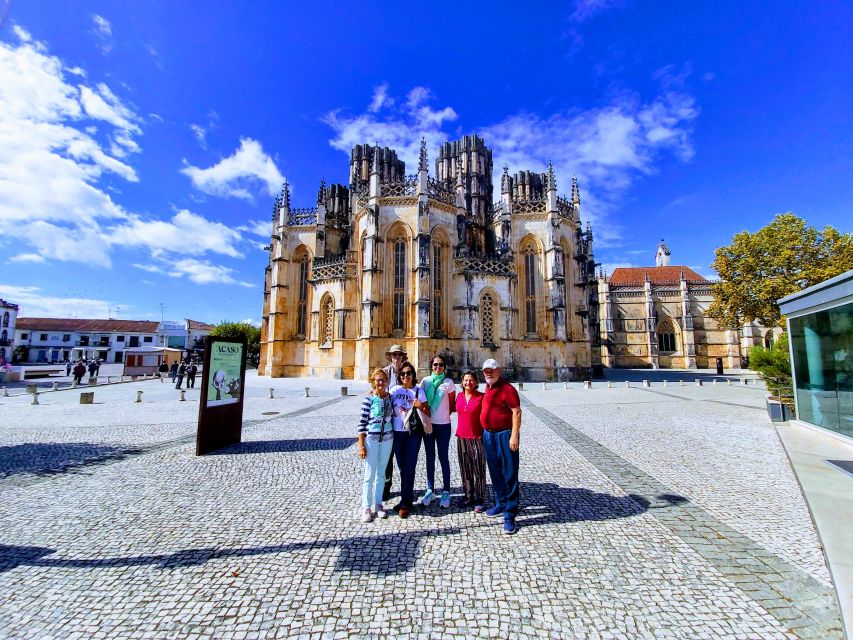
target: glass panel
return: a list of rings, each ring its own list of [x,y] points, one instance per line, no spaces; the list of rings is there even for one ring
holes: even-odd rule
[[[304,255],[300,261],[299,282],[299,291],[297,321],[297,335],[306,336],[306,330],[307,309],[308,265],[308,256]]]
[[[492,297],[488,294],[484,294],[481,304],[482,322],[482,338],[484,343],[490,344],[494,344],[494,327],[493,304]]]
[[[853,360],[850,356],[853,348],[853,302],[836,308],[791,319],[791,345],[796,382],[798,419],[853,437]]]
[[[433,333],[442,332],[442,316],[441,312],[442,294],[442,247],[438,244],[434,244],[434,254],[432,267],[433,279],[433,293],[432,297],[433,303]]]
[[[526,333],[536,333],[536,307],[535,256],[532,252],[525,255],[525,283]]]
[[[395,245],[394,281],[393,302],[393,329],[398,330],[405,330],[405,276],[406,264],[405,247],[405,239],[398,239]]]

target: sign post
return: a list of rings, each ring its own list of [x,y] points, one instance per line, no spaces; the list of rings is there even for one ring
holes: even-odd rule
[[[196,449],[196,455],[201,455],[241,442],[241,437],[246,363],[247,345],[245,338],[226,338],[215,336],[207,336],[204,354]]]

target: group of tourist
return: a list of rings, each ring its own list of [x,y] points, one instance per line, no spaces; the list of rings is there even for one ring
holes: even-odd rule
[[[373,371],[370,377],[372,391],[363,399],[358,434],[358,453],[364,464],[361,519],[365,522],[388,517],[389,513],[384,504],[390,497],[395,460],[400,480],[400,502],[392,509],[401,518],[407,518],[415,507],[414,492],[415,475],[422,444],[426,453],[427,485],[417,504],[427,507],[437,499],[441,508],[450,508],[451,471],[450,467],[451,413],[458,413],[456,440],[465,506],[491,517],[503,516],[503,532],[509,534],[515,533],[519,499],[518,468],[521,413],[519,396],[515,388],[502,378],[499,364],[493,359],[487,359],[482,367],[486,385],[485,393],[480,392],[476,371],[466,371],[462,378],[462,391],[458,393],[455,382],[447,376],[445,358],[439,354],[431,359],[431,373],[418,382],[416,369],[400,345],[393,345],[385,355],[392,364]],[[486,465],[492,480],[494,505],[486,510]],[[435,479],[436,456],[441,469],[442,483],[440,495],[436,492]]]

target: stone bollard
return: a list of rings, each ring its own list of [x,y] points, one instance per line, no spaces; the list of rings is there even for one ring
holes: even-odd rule
[[[518,390],[523,390],[524,388],[524,387],[523,383],[519,382],[518,385]]]
[[[3,388],[3,397],[9,397],[8,389],[5,385]]]
[[[141,403],[142,401],[143,390],[138,390],[135,402],[137,403]]]
[[[728,386],[732,386],[732,383],[730,379],[727,379],[726,381],[726,385]]]
[[[628,388],[630,387],[630,381],[627,381],[626,379],[625,383],[625,387]]]
[[[35,384],[27,384],[26,387],[26,392],[30,394],[37,393],[38,391],[38,386]]]
[[[53,391],[57,391],[58,389],[58,382],[53,382],[53,388],[52,386]]]
[[[94,400],[94,392],[81,392],[79,402],[81,404],[93,404]]]
[[[38,397],[39,395],[38,391],[37,391],[33,393],[33,396],[31,404],[34,405],[38,405],[39,403]]]
[[[111,384],[112,383],[111,376],[107,376],[107,384]]]
[[[684,386],[684,380],[679,380],[679,386]]]
[[[341,397],[346,397],[348,394],[348,387],[344,386],[343,385],[340,389],[340,393]]]
[[[78,384],[76,378],[72,383],[71,388],[77,388]]]
[[[269,399],[274,399],[274,388],[269,388]]]
[[[585,381],[584,382],[584,388],[586,389],[590,389],[592,388],[591,383],[591,381],[587,381],[589,380]]]
[[[180,391],[180,401],[185,401],[185,391],[186,390],[182,389]]]
[[[713,386],[717,386],[718,382],[717,384],[717,379],[714,379],[713,382]]]
[[[309,397],[309,387],[305,387],[305,396],[303,397]]]
[[[130,376],[132,382],[136,382],[138,380],[138,376],[132,375],[134,376]]]
[[[611,381],[607,381],[607,388],[609,389],[613,388],[612,382]]]
[[[98,382],[98,378],[95,376],[90,376],[89,378],[88,385],[91,386],[97,386]]]
[[[570,383],[566,382],[564,384],[564,389],[567,390],[569,389],[569,384]]]
[[[542,391],[547,390],[547,383],[542,382]]]
[[[703,386],[703,383],[701,379],[695,379],[695,385],[698,386]]]
[[[744,386],[745,385],[748,385],[749,381],[749,379],[748,378],[744,378],[742,382]]]
[[[650,387],[650,381],[648,380],[643,380],[642,383],[643,386],[646,387]]]

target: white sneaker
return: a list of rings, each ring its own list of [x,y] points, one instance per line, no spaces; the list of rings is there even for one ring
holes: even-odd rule
[[[431,489],[428,489],[424,495],[420,498],[420,504],[427,507],[436,499],[436,497]]]
[[[372,521],[373,519],[373,514],[370,508],[366,508],[363,513],[361,517],[362,522],[368,523]]]
[[[383,505],[384,504],[378,504],[376,507],[376,514],[377,518],[382,519],[388,518],[388,514]]]
[[[450,507],[451,499],[449,492],[446,491],[442,493],[440,501],[440,507],[446,509]]]

